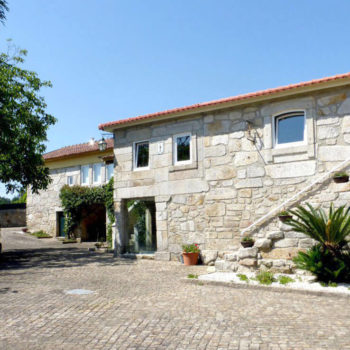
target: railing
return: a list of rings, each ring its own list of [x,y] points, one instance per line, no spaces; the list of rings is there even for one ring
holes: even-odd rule
[[[279,205],[263,216],[246,228],[241,231],[242,236],[253,228],[269,219],[282,209],[285,209],[285,207],[295,200],[301,195],[305,193],[317,184],[320,184],[329,179],[331,174],[345,167],[350,161],[350,157],[345,160],[334,167],[319,178],[298,192],[286,201]]]

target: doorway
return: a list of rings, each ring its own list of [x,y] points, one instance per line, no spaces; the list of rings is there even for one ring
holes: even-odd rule
[[[57,219],[57,236],[63,238],[65,238],[65,227],[64,229],[65,223],[65,217],[63,212],[58,212],[56,213]]]
[[[156,234],[156,216],[155,218],[156,210],[155,201],[151,199],[137,199],[135,200],[128,200],[126,204],[127,214],[127,250],[131,253],[147,253],[156,251],[157,247]]]
[[[81,240],[85,241],[96,242],[94,241],[102,242],[106,241],[106,210],[104,205],[98,204],[93,204],[86,207],[82,209],[82,219],[80,224],[81,234]]]

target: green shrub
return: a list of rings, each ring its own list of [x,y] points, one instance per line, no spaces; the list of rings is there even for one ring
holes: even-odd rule
[[[279,276],[278,280],[280,284],[285,285],[289,283],[295,282],[295,280],[288,276]]]
[[[334,174],[334,177],[345,177],[349,175],[345,172],[338,172]]]
[[[254,242],[254,239],[252,237],[246,236],[248,237],[243,237],[241,241],[244,242]]]
[[[334,252],[320,244],[318,244],[310,249],[306,252],[299,252],[297,256],[293,260],[297,268],[309,271],[316,276],[318,280],[326,283],[333,282],[350,282],[350,255],[348,251],[341,251],[334,255]]]
[[[194,274],[189,274],[188,273],[187,278],[192,279],[198,279],[198,275]]]
[[[237,274],[237,278],[238,276],[241,281],[249,282],[249,278],[244,274]]]
[[[268,271],[261,271],[263,272],[259,272],[256,276],[257,281],[258,280],[260,284],[266,285],[270,285],[274,282],[276,282],[276,280],[274,277],[273,273],[272,273]]]
[[[299,252],[297,256],[293,259],[298,268],[309,271],[316,276],[318,280],[328,283],[331,282],[346,282],[350,281],[350,255],[349,248],[347,244],[347,238],[350,234],[350,208],[347,209],[343,206],[337,209],[331,204],[327,215],[323,209],[315,209],[309,203],[306,209],[299,205],[296,210],[288,211],[297,218],[289,220],[286,224],[292,227],[294,231],[302,233],[310,237],[319,243],[306,252]]]

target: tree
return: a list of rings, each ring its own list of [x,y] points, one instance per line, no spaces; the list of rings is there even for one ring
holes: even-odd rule
[[[0,53],[0,181],[6,184],[6,188],[8,192],[31,186],[32,192],[36,193],[41,189],[46,189],[50,181],[49,170],[45,165],[42,155],[47,147],[43,144],[47,139],[47,130],[49,126],[54,124],[56,119],[45,111],[47,106],[43,97],[38,95],[41,87],[51,87],[51,83],[47,81],[41,81],[36,73],[19,67],[23,62],[27,52],[9,47],[9,53]]]
[[[0,0],[0,22],[4,24],[4,22],[6,18],[6,11],[9,11],[9,9],[7,5],[7,1],[5,0]]]

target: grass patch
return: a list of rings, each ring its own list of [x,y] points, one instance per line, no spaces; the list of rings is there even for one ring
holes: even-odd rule
[[[285,285],[289,283],[295,282],[295,280],[288,276],[279,276],[278,280],[280,284]]]
[[[77,243],[77,240],[75,239],[65,239],[61,242],[64,244],[73,243]]]
[[[321,281],[320,284],[322,287],[336,287],[339,285],[335,282],[329,282],[328,284],[325,282]]]
[[[249,283],[249,278],[244,274],[237,274],[237,278],[238,276],[240,280],[245,282]]]
[[[198,279],[198,275],[194,274],[189,274],[188,273],[187,278],[192,279]]]
[[[258,280],[260,284],[266,285],[270,285],[274,282],[276,282],[276,280],[271,272],[267,271],[262,271],[256,275],[256,279]]]
[[[38,238],[52,238],[52,237],[42,230],[39,231],[37,231],[30,234]]]

